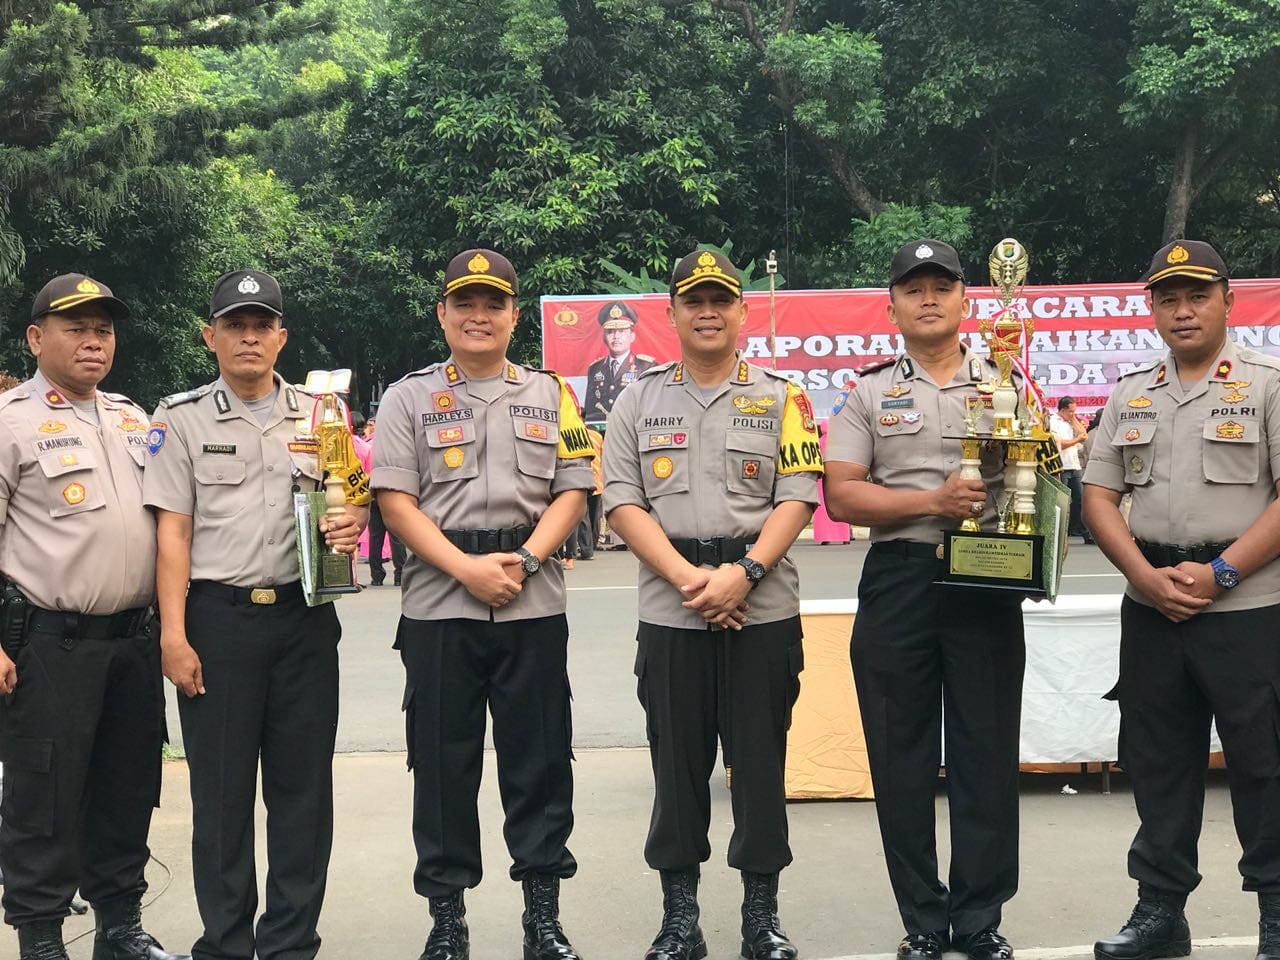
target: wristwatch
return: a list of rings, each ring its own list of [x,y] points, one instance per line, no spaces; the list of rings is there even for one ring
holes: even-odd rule
[[[1224,589],[1229,590],[1237,586],[1241,579],[1239,571],[1220,556],[1213,559],[1210,564],[1214,572],[1214,577],[1217,584]]]
[[[515,552],[522,558],[522,568],[526,577],[531,577],[540,571],[542,564],[538,557],[521,545]]]
[[[751,590],[755,588],[767,573],[767,571],[763,564],[749,557],[744,557],[736,561],[736,565],[741,566],[745,571],[747,579],[751,586]]]

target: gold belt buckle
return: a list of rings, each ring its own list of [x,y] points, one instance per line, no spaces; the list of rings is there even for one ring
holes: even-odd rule
[[[250,599],[253,604],[266,605],[276,604],[277,598],[276,591],[272,588],[256,588],[251,590],[250,595]]]

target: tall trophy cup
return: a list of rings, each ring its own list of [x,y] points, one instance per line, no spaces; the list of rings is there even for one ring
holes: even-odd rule
[[[324,478],[324,516],[331,521],[341,519],[345,514],[346,497],[343,479],[351,468],[349,452],[352,447],[346,414],[339,402],[337,394],[349,391],[351,370],[344,369],[335,371],[310,371],[303,389],[317,398],[318,404],[312,428],[318,442],[318,464]],[[322,596],[358,592],[353,556],[324,545],[323,535],[319,535],[317,517],[317,534],[320,547],[316,594]]]
[[[1027,278],[1029,259],[1020,242],[1008,237],[997,244],[989,257],[990,277],[1002,307],[995,320],[980,320],[979,330],[997,367],[996,379],[978,385],[979,396],[966,400],[965,435],[958,438],[962,446],[961,478],[981,480],[982,447],[996,443],[1004,449],[1006,498],[998,505],[996,530],[983,530],[977,517],[966,518],[957,529],[944,531],[943,549],[944,571],[938,582],[1015,590],[1031,595],[1056,595],[1069,494],[1063,507],[1065,488],[1041,469],[1042,451],[1052,444],[1045,413],[1029,389],[1020,389],[1014,380],[1015,366],[1023,356],[1023,346],[1033,332],[1033,320],[1023,313],[1017,301]],[[979,430],[986,407],[989,396],[992,414],[990,431]],[[1048,520],[1054,529],[1041,529]]]

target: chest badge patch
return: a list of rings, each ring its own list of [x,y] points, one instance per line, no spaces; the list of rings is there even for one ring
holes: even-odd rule
[[[900,421],[900,417],[893,414],[885,414],[879,418],[879,422],[882,426],[889,427],[897,425]]]
[[[921,412],[910,412],[902,414],[902,421],[907,424],[914,424],[920,421],[922,417]]]
[[[531,438],[544,440],[548,438],[548,433],[547,428],[544,424],[529,423],[525,423],[525,435]]]
[[[137,418],[125,412],[121,412],[121,419],[116,428],[127,433],[131,433],[146,432],[148,426]]]
[[[675,433],[673,436],[673,442],[677,445],[682,446],[686,443],[687,435],[684,433]]]
[[[891,388],[883,391],[884,396],[892,398],[897,398],[905,395],[911,393],[911,387],[900,384],[894,384]]]
[[[1125,435],[1125,440],[1131,442],[1138,440],[1141,436],[1139,429],[1129,429]]]
[[[458,447],[451,447],[444,452],[443,457],[445,463],[449,468],[454,469],[458,468],[464,463],[465,457],[464,451]]]
[[[453,390],[445,390],[443,391],[437,391],[432,393],[432,402],[433,408],[439,411],[448,411],[453,409],[456,405],[456,398]]]
[[[1241,393],[1236,390],[1233,390],[1222,397],[1222,402],[1228,404],[1238,404],[1249,398],[1248,395]]]
[[[38,426],[38,431],[45,434],[59,434],[67,429],[66,424],[60,421],[50,419],[45,421]]]
[[[75,466],[79,461],[76,455],[68,453],[69,454],[64,454],[58,459],[61,466]]]
[[[733,398],[733,404],[744,416],[758,416],[767,414],[770,407],[776,404],[776,399],[769,397],[751,398],[745,395],[739,395]]]
[[[74,506],[78,505],[84,501],[86,494],[84,486],[76,481],[67,485],[62,492],[65,501],[70,505]]]
[[[660,456],[653,462],[652,469],[655,476],[659,479],[665,479],[671,476],[675,467],[672,460],[669,456]]]
[[[438,443],[455,443],[461,441],[463,437],[463,429],[460,427],[452,427],[438,430]]]
[[[1135,455],[1130,458],[1130,468],[1133,473],[1138,473],[1142,471],[1144,464],[1143,457]]]
[[[1245,431],[1244,425],[1230,420],[1218,425],[1216,429],[1216,437],[1219,439],[1240,439],[1244,437]]]
[[[1143,395],[1134,398],[1127,402],[1127,406],[1131,408],[1137,408],[1139,409],[1151,406],[1153,402],[1149,397]]]
[[[761,461],[756,459],[743,460],[742,467],[742,475],[743,479],[754,480],[760,476]]]

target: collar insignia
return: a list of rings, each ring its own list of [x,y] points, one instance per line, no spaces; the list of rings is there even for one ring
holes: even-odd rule
[[[1222,359],[1217,366],[1214,375],[1214,379],[1221,380],[1225,380],[1230,374],[1232,367],[1232,363],[1226,359]]]
[[[225,391],[219,389],[214,392],[214,398],[215,406],[219,414],[226,414],[230,412],[231,406]]]
[[[912,362],[908,357],[904,356],[899,363],[899,368],[901,375],[904,379],[914,379],[914,366]]]
[[[445,368],[445,374],[447,382],[451,385],[458,383],[461,379],[460,373],[455,363],[448,363]]]
[[[737,383],[744,384],[749,382],[749,364],[744,360],[740,360],[736,378]]]

